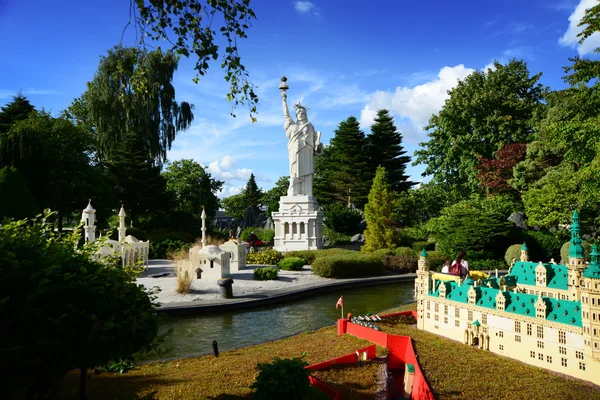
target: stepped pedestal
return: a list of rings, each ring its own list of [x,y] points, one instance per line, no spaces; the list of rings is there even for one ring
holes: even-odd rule
[[[279,212],[273,212],[272,217],[275,229],[274,248],[281,252],[285,252],[295,250],[314,250],[323,248],[322,232],[323,212],[318,210],[318,204],[314,196],[302,195],[284,196],[280,197],[280,203]]]

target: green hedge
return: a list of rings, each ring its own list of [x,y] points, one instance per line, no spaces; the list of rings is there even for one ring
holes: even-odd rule
[[[431,271],[441,271],[442,266],[447,259],[450,259],[440,252],[435,250],[431,251],[427,251],[427,257],[426,259],[428,263],[429,267]],[[418,254],[420,253],[419,251]]]
[[[413,242],[411,246],[414,251],[418,253],[420,253],[423,249],[424,248],[427,252],[435,250],[435,242],[423,241],[415,241],[417,242]]]
[[[251,232],[254,232],[257,237],[263,242],[273,244],[275,234],[273,229],[264,229],[256,227],[245,227],[240,233],[240,239],[247,242],[250,238]]]
[[[189,250],[192,246],[194,244],[175,240],[166,239],[161,241],[150,241],[149,252],[149,259],[167,259],[171,253],[184,249]]]
[[[485,270],[491,270],[498,269],[502,270],[507,269],[507,265],[502,261],[494,259],[489,259],[487,260],[475,260],[470,263],[469,269],[474,271]]]
[[[283,255],[279,252],[273,249],[268,249],[261,251],[251,251],[247,254],[246,258],[247,264],[275,265],[283,258]]]
[[[382,260],[372,256],[357,253],[355,254],[342,254],[316,258],[312,265],[312,269],[315,274],[322,277],[331,278],[352,278],[379,275],[383,273],[384,268]]]
[[[387,255],[383,257],[382,262],[385,269],[396,272],[401,273],[406,273],[415,272],[417,268],[417,260],[415,256],[410,254],[404,255]]]
[[[305,259],[304,258],[296,257],[286,257],[288,258],[284,258],[278,262],[277,266],[281,269],[291,271],[295,271],[302,270],[302,269],[307,263]]]
[[[278,268],[274,267],[265,267],[263,268],[258,268],[254,270],[253,275],[253,279],[265,281],[266,280],[274,280],[278,279]]]
[[[323,230],[323,235],[327,240],[330,245],[339,245],[352,244],[351,240],[352,236],[337,232],[330,228],[324,225]]]
[[[311,265],[314,263],[315,259],[319,258],[333,255],[348,254],[358,254],[358,252],[350,250],[344,249],[334,248],[329,249],[315,250],[305,250],[285,252],[284,258],[293,257],[298,257],[302,258],[306,260],[307,264]]]

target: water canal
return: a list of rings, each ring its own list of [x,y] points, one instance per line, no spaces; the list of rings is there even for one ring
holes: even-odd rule
[[[340,295],[344,295],[344,314],[349,312],[355,315],[363,315],[367,313],[377,313],[413,301],[414,287],[413,282],[406,282],[349,289],[345,289],[295,301],[288,301],[280,305],[272,305],[249,310],[229,311],[199,316],[177,317],[166,317],[161,327],[162,332],[173,330],[162,345],[162,350],[157,354],[150,354],[141,359],[159,359],[188,356],[194,354],[204,354],[212,352],[212,341],[216,340],[221,351],[265,342],[334,324],[342,313],[334,307]]]

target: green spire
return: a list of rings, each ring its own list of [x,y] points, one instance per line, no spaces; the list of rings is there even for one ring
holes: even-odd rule
[[[528,249],[526,243],[527,242],[524,242],[521,248],[522,251],[527,251]]]
[[[576,209],[573,214],[571,228],[571,237],[569,251],[569,257],[572,258],[583,259],[583,251],[582,240],[580,234],[579,216]]]
[[[423,248],[421,253],[420,254],[421,257],[427,257],[427,252],[426,254],[425,248]]]
[[[471,324],[475,326],[480,326],[480,322],[477,320],[476,320]]]
[[[591,261],[589,265],[585,270],[583,274],[584,277],[591,278],[600,279],[600,252],[598,251],[598,247],[595,243],[592,248],[591,257]]]

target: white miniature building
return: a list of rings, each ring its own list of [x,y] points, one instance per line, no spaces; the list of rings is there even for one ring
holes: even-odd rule
[[[95,221],[96,217],[95,215],[96,211],[91,205],[91,199],[90,199],[87,206],[83,211],[81,220],[84,224],[84,235],[85,241],[91,243],[95,241],[95,228],[96,230]]]
[[[222,250],[229,253],[230,259],[230,272],[236,272],[246,267],[246,256],[247,246],[246,244],[235,239],[231,239],[223,244],[219,246]]]
[[[323,247],[322,238],[322,227],[324,214],[320,210],[315,197],[311,195],[297,195],[293,196],[280,196],[279,211],[272,213],[272,218],[274,222],[275,231],[274,242],[274,248],[279,251],[284,252],[295,250],[315,250]]]
[[[216,245],[204,246],[198,253],[199,255],[198,259],[200,264],[193,264],[194,269],[199,267],[201,270],[201,279],[214,279],[216,280],[229,277],[230,273],[230,257],[229,252],[224,251]]]

